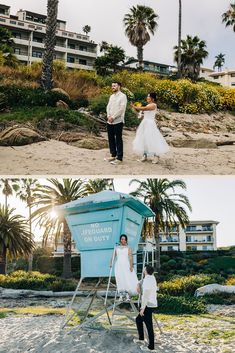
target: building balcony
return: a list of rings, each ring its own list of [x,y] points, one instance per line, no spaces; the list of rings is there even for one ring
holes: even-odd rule
[[[186,244],[191,243],[189,244],[196,243],[214,243],[214,242],[213,238],[212,240],[202,239],[194,239],[192,240],[186,240]]]
[[[83,65],[78,63],[74,63],[66,62],[66,66],[69,68],[76,69],[91,70],[93,70],[93,66],[91,65]]]

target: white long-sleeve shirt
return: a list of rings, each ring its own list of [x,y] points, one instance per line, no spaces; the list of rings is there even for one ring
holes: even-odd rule
[[[154,275],[146,275],[143,281],[142,288],[142,292],[141,309],[145,309],[146,306],[151,307],[156,307],[158,306],[157,299],[157,283],[155,278]]]
[[[117,91],[119,92],[113,94],[110,96],[106,111],[107,111],[107,115],[108,117],[111,116],[114,120],[112,124],[124,123],[125,118],[125,114],[127,103],[127,98],[125,94],[120,91]]]

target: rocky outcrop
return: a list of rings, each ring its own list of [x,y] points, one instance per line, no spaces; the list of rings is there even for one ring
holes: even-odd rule
[[[29,144],[46,140],[47,139],[43,136],[37,131],[30,127],[17,125],[16,125],[9,127],[0,132],[0,145],[3,146],[20,146]]]
[[[69,99],[70,99],[70,95],[64,90],[60,88],[54,88],[50,91],[55,92],[62,94],[68,98]]]

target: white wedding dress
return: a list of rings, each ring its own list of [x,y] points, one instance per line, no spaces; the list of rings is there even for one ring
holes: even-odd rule
[[[157,126],[155,120],[155,116],[158,108],[154,109],[156,110],[144,111],[144,117],[137,130],[135,138],[133,142],[133,150],[136,154],[143,155],[145,154],[151,156],[155,156],[153,155],[159,156],[168,152],[169,151],[169,147],[166,141],[159,130]]]
[[[115,275],[117,287],[118,292],[123,292],[127,291],[129,294],[133,295],[137,294],[137,289],[138,279],[136,274],[134,270],[134,268],[132,272],[130,270],[130,265],[128,253],[128,247],[126,246],[120,246],[116,248],[116,256],[115,271]]]

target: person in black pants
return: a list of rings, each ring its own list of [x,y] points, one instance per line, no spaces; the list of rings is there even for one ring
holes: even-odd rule
[[[154,351],[154,333],[153,326],[152,315],[155,310],[157,306],[157,285],[156,280],[154,276],[154,270],[152,266],[147,265],[144,270],[144,279],[142,285],[142,293],[141,306],[139,314],[136,318],[136,322],[139,338],[138,342],[144,342],[144,328],[143,324],[145,323],[147,329],[148,335],[149,343],[148,347],[141,346],[142,351]],[[139,286],[138,291],[141,290]]]
[[[109,101],[107,107],[107,129],[109,145],[110,153],[110,157],[106,159],[112,164],[121,164],[123,157],[123,143],[122,134],[125,116],[126,107],[127,103],[127,98],[125,94],[121,90],[121,82],[112,82],[112,90],[113,94],[110,96]]]
[[[108,139],[109,143],[110,153],[114,160],[116,158],[117,160],[122,161],[123,159],[123,140],[122,138],[123,124],[124,126],[123,122],[121,122],[117,124],[107,124]]]

